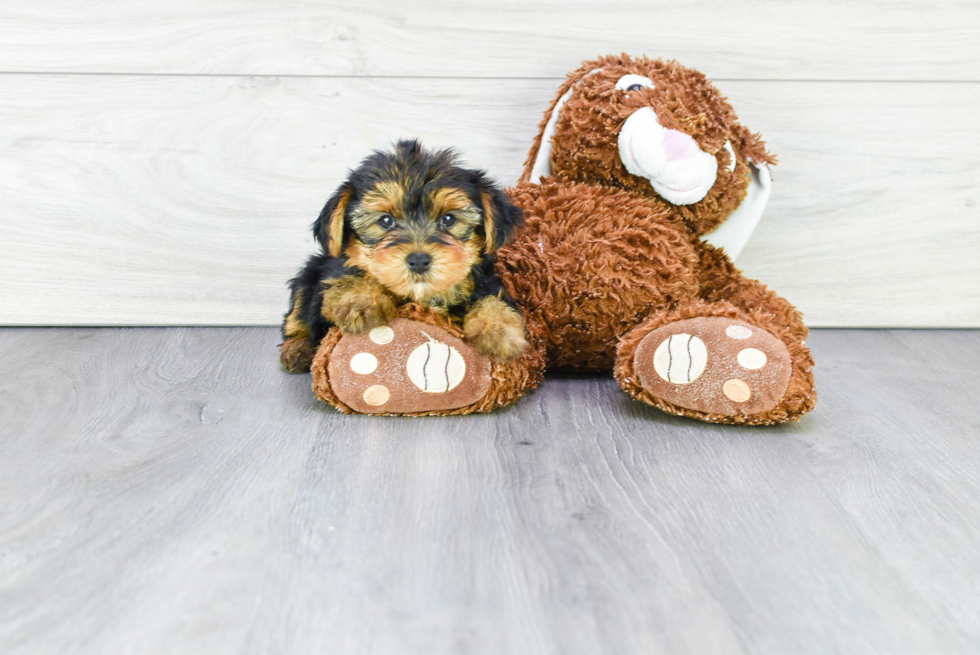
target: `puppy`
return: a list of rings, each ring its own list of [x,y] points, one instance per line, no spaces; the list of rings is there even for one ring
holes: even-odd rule
[[[461,168],[452,150],[428,152],[416,141],[400,141],[391,152],[378,151],[366,158],[327,202],[312,230],[323,251],[311,257],[291,283],[290,308],[282,325],[281,363],[289,372],[308,371],[318,344],[333,325],[348,333],[360,333],[388,323],[402,303],[415,302],[462,321],[465,339],[490,359],[505,361],[518,357],[526,346],[523,318],[494,273],[494,251],[508,241],[515,229],[523,223],[522,213],[482,171]]]

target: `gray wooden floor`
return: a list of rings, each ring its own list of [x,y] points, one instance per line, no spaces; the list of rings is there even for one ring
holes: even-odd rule
[[[819,407],[797,424],[764,429],[711,426],[671,417],[628,399],[609,378],[553,377],[520,404],[494,415],[437,419],[400,419],[342,416],[312,398],[308,378],[279,372],[274,329],[0,329],[0,653],[15,653],[580,654],[617,653],[925,653],[980,652],[980,332],[816,331],[810,341],[818,361]]]

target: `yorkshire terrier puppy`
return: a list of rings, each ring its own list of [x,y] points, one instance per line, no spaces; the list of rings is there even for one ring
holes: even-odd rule
[[[328,201],[312,228],[321,248],[290,283],[291,300],[282,328],[281,362],[288,371],[308,371],[318,345],[332,325],[347,333],[360,333],[390,322],[400,304],[415,302],[462,321],[466,340],[490,359],[505,361],[517,358],[527,345],[523,318],[494,273],[494,251],[506,243],[523,220],[522,213],[482,171],[461,168],[452,150],[428,152],[416,141],[400,141],[391,152],[376,152],[365,159]]]

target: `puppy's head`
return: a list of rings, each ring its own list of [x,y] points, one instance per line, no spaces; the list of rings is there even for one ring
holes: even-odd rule
[[[346,255],[349,265],[359,267],[397,295],[417,301],[425,301],[443,295],[467,279],[473,265],[508,241],[514,230],[522,221],[522,214],[481,171],[462,168],[451,150],[428,152],[415,141],[400,141],[391,152],[376,152],[364,160],[328,202],[313,227],[314,235],[328,253],[335,257]]]

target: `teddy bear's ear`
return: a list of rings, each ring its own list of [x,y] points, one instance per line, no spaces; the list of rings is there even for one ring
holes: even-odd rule
[[[496,185],[490,182],[481,173],[479,184],[481,203],[483,214],[483,228],[485,243],[485,252],[490,253],[500,248],[510,240],[515,230],[523,224],[523,214]]]
[[[734,130],[737,136],[735,141],[742,156],[756,164],[765,164],[769,166],[774,166],[777,162],[777,158],[766,150],[766,145],[759,134],[752,133],[748,128],[740,125],[736,125]]]
[[[353,186],[348,182],[341,186],[329,199],[312,227],[314,236],[325,252],[334,257],[340,256],[345,238],[345,222],[346,209],[354,191]]]
[[[524,183],[529,182],[540,184],[541,178],[551,174],[551,157],[552,147],[551,140],[554,135],[561,109],[570,96],[572,87],[577,80],[570,79],[561,86],[555,99],[545,114],[543,119],[539,126],[539,130],[530,150],[519,182]]]
[[[766,154],[764,150],[746,155],[749,159],[750,178],[745,197],[735,210],[716,228],[701,237],[707,243],[726,252],[731,260],[735,261],[745,246],[759,222],[767,205],[771,191],[771,177],[766,161],[756,161],[755,156],[767,156],[774,161],[774,157]]]
[[[604,65],[619,62],[625,55],[618,59],[612,56],[584,62],[580,68],[569,75],[565,82],[559,88],[554,100],[546,111],[542,120],[539,125],[538,133],[526,160],[524,169],[519,181],[523,183],[527,182],[540,183],[541,178],[551,174],[551,157],[552,147],[551,140],[554,135],[559,116],[562,108],[572,94],[573,87],[586,77],[601,71]]]

